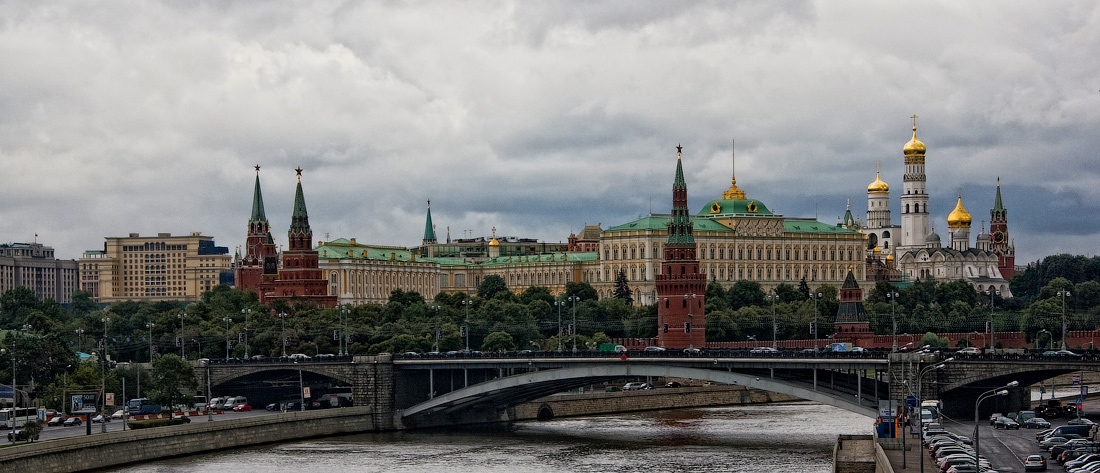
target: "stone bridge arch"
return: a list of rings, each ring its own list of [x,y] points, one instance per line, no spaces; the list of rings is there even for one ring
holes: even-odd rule
[[[844,409],[870,417],[877,416],[877,400],[852,395],[830,392],[799,383],[725,370],[654,364],[605,364],[596,366],[581,366],[533,371],[495,379],[455,390],[397,412],[394,423],[410,427],[422,427],[471,423],[511,421],[514,417],[513,406],[555,393],[601,381],[639,376],[692,378],[782,393]]]
[[[299,364],[289,363],[259,364],[213,364],[209,366],[210,385],[215,388],[240,378],[253,377],[267,373],[288,372],[297,373],[300,369],[303,374],[315,375],[330,378],[349,385],[355,384],[356,366],[351,363],[337,363],[303,363]],[[196,379],[206,380],[207,367],[200,365],[195,365]]]

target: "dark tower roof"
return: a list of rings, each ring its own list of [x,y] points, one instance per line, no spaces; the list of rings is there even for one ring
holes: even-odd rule
[[[293,208],[292,219],[290,229],[290,234],[311,234],[311,231],[308,220],[308,215],[304,199],[304,195],[301,183],[301,169],[300,167],[295,170],[298,174],[298,180]]]
[[[255,182],[252,212],[249,223],[268,223],[265,213],[264,208],[260,184],[258,173],[261,166],[257,165],[255,166],[257,174]]]
[[[998,212],[1003,214],[1006,210],[1003,205],[1000,187],[999,178],[998,176],[995,200],[994,206],[992,210],[994,212]]]
[[[673,198],[672,215],[669,222],[667,244],[695,246],[693,234],[693,225],[687,207],[687,186],[683,175],[681,154],[682,146],[677,145],[677,163],[673,189]]]
[[[430,199],[427,202],[427,212],[424,235],[423,239],[423,243],[427,244],[432,243],[436,243],[436,237],[434,227],[432,220],[430,209]]]
[[[868,321],[862,301],[862,291],[857,282],[851,268],[848,272],[840,291],[840,298],[837,315],[835,323],[865,323]]]

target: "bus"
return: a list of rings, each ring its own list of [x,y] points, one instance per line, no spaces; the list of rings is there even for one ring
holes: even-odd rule
[[[135,399],[131,399],[127,404],[127,409],[130,415],[154,414],[159,413],[162,409],[160,405],[153,403],[146,398],[137,398]]]
[[[0,410],[0,428],[8,430],[22,427],[27,421],[38,420],[38,412],[36,408],[4,408]]]

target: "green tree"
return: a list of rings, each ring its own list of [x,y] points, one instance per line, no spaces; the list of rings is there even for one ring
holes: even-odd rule
[[[599,297],[598,293],[588,282],[573,282],[571,281],[566,283],[565,292],[560,299],[566,299],[571,296],[577,296],[581,301],[590,300],[597,300]]]
[[[792,285],[781,283],[775,287],[775,292],[778,297],[780,302],[788,303],[803,300],[802,294]]]
[[[705,293],[706,307],[707,314],[708,314],[729,308],[729,302],[726,298],[725,289],[717,281],[712,281],[708,283]]]
[[[625,301],[627,305],[633,305],[633,295],[628,283],[624,269],[620,268],[616,276],[613,294],[614,298],[620,299]]]
[[[0,296],[0,329],[15,329],[25,323],[25,319],[30,312],[38,307],[39,301],[34,292],[30,289],[23,286],[19,286],[7,291]]]
[[[750,306],[759,306],[764,305],[766,297],[759,283],[753,281],[741,280],[734,283],[727,293],[727,297],[730,308],[735,310]]]
[[[530,286],[519,295],[519,301],[525,305],[529,305],[535,301],[544,301],[548,304],[553,304],[554,298],[550,292],[549,288],[541,286]]]
[[[38,440],[42,429],[41,423],[36,420],[32,420],[24,423],[22,427],[30,442]]]
[[[72,296],[72,301],[70,305],[70,309],[74,315],[82,316],[95,310],[98,308],[98,304],[94,301],[92,293],[82,290],[75,290]]]
[[[477,292],[478,297],[485,299],[492,299],[498,292],[507,291],[508,289],[505,281],[500,275],[489,275],[484,277],[478,287]]]
[[[498,331],[487,334],[482,345],[482,350],[488,352],[498,352],[516,350],[516,345],[511,334],[506,332]]]
[[[926,345],[932,348],[947,348],[949,344],[949,340],[947,338],[941,337],[932,332],[926,332],[920,341],[920,346],[924,346]]]
[[[174,354],[166,354],[153,360],[150,384],[148,390],[150,399],[164,406],[173,406],[179,403],[188,404],[193,403],[193,397],[190,393],[194,392],[198,387],[198,383],[191,365]]]

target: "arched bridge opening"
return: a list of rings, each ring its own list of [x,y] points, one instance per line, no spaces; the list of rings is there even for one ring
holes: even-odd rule
[[[781,393],[837,407],[871,417],[877,416],[879,396],[886,397],[889,391],[883,382],[854,373],[809,369],[774,369],[748,368],[736,370],[727,367],[707,368],[651,363],[606,363],[595,365],[567,366],[559,368],[527,371],[462,385],[458,388],[399,410],[396,420],[406,427],[417,427],[510,421],[514,419],[513,407],[548,395],[600,382],[635,377],[672,377],[697,379]],[[819,379],[823,371],[829,373],[830,380]]]
[[[306,365],[284,364],[254,365],[212,365],[208,371],[203,367],[197,370],[196,376],[201,385],[199,391],[205,395],[208,380],[211,397],[245,396],[254,409],[263,409],[270,404],[274,404],[278,410],[284,407],[300,408],[303,388],[309,388],[309,395],[306,402],[328,393],[352,391],[354,379],[346,364],[340,365],[324,365],[320,364]]]

